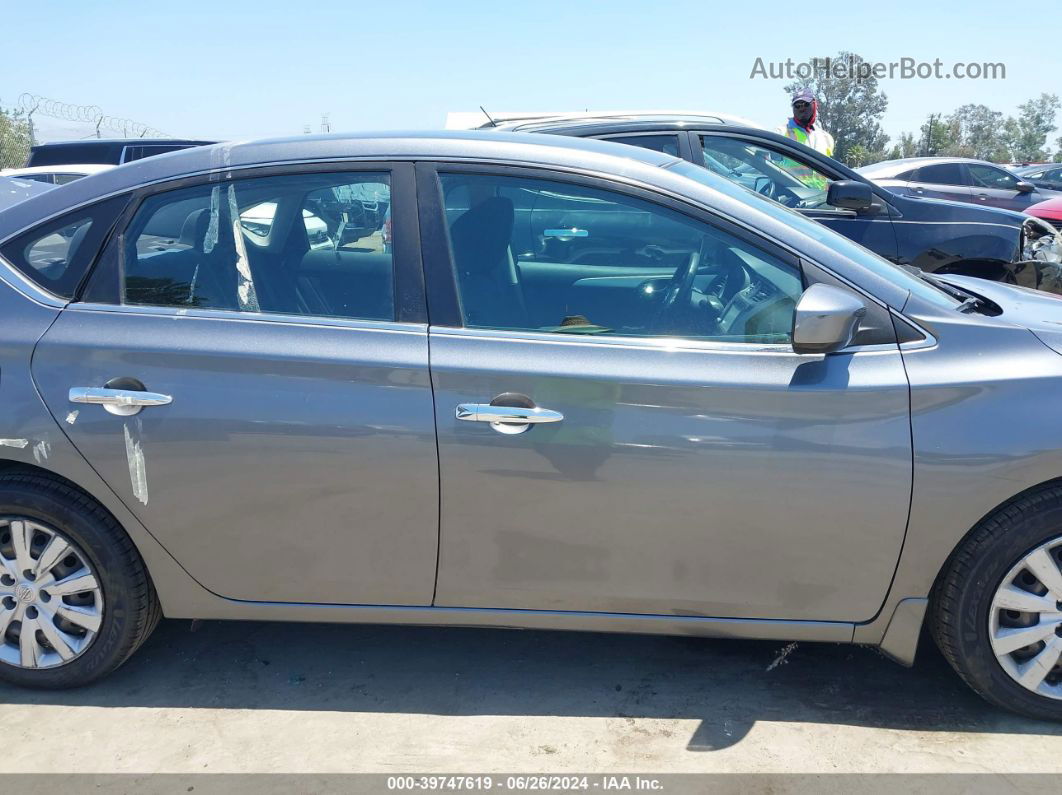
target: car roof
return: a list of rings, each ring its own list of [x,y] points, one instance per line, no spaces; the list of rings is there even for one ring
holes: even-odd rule
[[[681,130],[706,125],[730,124],[758,129],[764,128],[749,120],[727,114],[693,113],[639,113],[593,114],[589,115],[567,116],[511,122],[506,124],[499,125],[500,128],[523,132],[556,131],[562,129],[577,129],[589,130],[597,128],[610,131],[622,128],[632,130],[654,129],[665,130]]]
[[[759,124],[748,119],[731,114],[713,111],[660,109],[638,110],[611,110],[557,113],[553,112],[505,112],[486,115],[483,111],[471,112],[452,112],[447,115],[446,129],[488,129],[501,128],[528,131],[534,126],[573,122],[642,121],[650,122],[654,120],[682,120],[692,123],[731,123],[749,127],[762,128]]]
[[[148,184],[215,171],[297,162],[318,161],[441,159],[512,162],[563,168],[595,170],[610,174],[637,176],[652,181],[658,167],[681,161],[675,157],[647,149],[594,140],[506,132],[459,131],[329,134],[228,142],[179,150],[123,164],[66,184],[0,214],[0,241],[41,220],[89,203]]]

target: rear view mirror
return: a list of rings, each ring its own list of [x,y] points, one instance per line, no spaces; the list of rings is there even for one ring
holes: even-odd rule
[[[819,283],[813,285],[803,292],[795,307],[792,336],[793,350],[799,354],[824,354],[840,351],[851,344],[860,321],[868,311],[863,300],[849,290]]]
[[[827,196],[827,204],[831,206],[858,211],[868,210],[873,205],[873,192],[868,184],[854,180],[838,180],[829,185]]]
[[[1017,191],[1023,193],[1027,193],[1031,192],[1035,190],[1035,186],[1031,183],[1024,181],[1018,181],[1015,187],[1016,187]]]

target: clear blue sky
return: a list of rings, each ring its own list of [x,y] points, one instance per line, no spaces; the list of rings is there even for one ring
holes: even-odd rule
[[[555,110],[637,108],[695,108],[725,111],[775,125],[788,115],[783,82],[748,78],[756,57],[775,62],[850,49],[871,60],[986,61],[1006,63],[1006,80],[886,80],[881,84],[890,101],[884,125],[890,136],[917,128],[929,112],[946,112],[963,103],[980,102],[1008,114],[1029,97],[1062,90],[1062,49],[1034,44],[1048,28],[1032,23],[1030,36],[1017,27],[1043,16],[1056,0],[1034,9],[994,0],[973,0],[952,4],[895,0],[889,3],[715,2],[605,0],[529,1],[306,0],[281,4],[267,0],[181,0],[176,4],[121,0],[91,3],[74,0],[7,1],[2,12],[5,33],[0,74],[0,104],[11,106],[24,91],[72,103],[98,105],[109,115],[136,119],[174,135],[231,138],[302,133],[305,123],[317,131],[322,113],[330,113],[333,130],[442,127],[447,110]],[[40,117],[41,128],[48,137],[68,136],[83,129]]]

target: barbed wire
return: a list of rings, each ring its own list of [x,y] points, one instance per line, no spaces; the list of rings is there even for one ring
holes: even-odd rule
[[[26,113],[30,120],[36,114],[67,121],[93,124],[97,135],[102,127],[120,133],[123,137],[134,138],[152,138],[169,137],[166,133],[142,123],[130,119],[106,115],[99,106],[68,103],[28,93],[24,93],[19,96],[18,104],[20,109]]]

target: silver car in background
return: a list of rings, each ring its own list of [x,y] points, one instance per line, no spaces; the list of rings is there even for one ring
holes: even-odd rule
[[[1053,296],[963,277],[929,277],[893,265],[814,221],[670,155],[614,144],[549,136],[456,132],[298,138],[205,147],[134,163],[59,187],[0,215],[0,679],[25,686],[60,687],[85,684],[116,669],[167,617],[504,626],[862,643],[910,665],[924,624],[966,682],[993,703],[1036,717],[1062,718],[1062,413],[1052,409],[1062,386],[1062,303]],[[341,230],[370,193],[387,206],[386,230],[354,238]],[[248,210],[269,206],[267,225]]]

